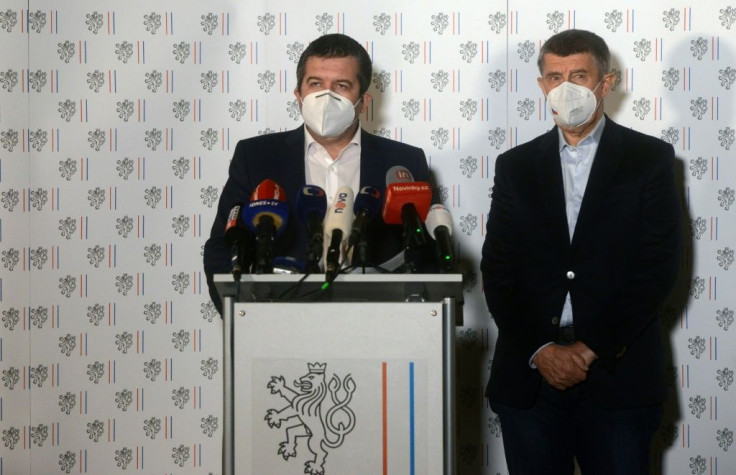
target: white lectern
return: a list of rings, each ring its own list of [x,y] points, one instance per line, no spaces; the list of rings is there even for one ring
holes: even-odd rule
[[[224,347],[223,474],[249,475],[266,473],[327,475],[376,473],[455,474],[455,357],[455,326],[461,321],[462,277],[458,274],[387,274],[341,275],[329,286],[324,287],[324,276],[272,275],[244,275],[237,285],[230,275],[216,275],[215,282],[223,301]]]

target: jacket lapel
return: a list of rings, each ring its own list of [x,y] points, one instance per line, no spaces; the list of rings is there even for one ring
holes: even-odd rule
[[[385,175],[386,167],[382,164],[383,157],[375,152],[375,146],[374,137],[361,128],[361,147],[360,170],[360,187],[368,186],[373,186],[383,190],[385,186],[386,179]]]
[[[283,183],[279,183],[287,192],[290,203],[294,205],[297,195],[306,183],[305,158],[304,145],[305,147],[304,128],[303,126],[288,133],[282,143],[282,150],[280,156],[264,158],[275,164],[280,164],[274,172]]]
[[[545,215],[548,216],[553,235],[567,245],[570,241],[567,221],[565,201],[559,152],[559,142],[557,128],[555,127],[540,140],[538,153],[534,158],[534,166],[538,188],[538,198],[546,211]]]

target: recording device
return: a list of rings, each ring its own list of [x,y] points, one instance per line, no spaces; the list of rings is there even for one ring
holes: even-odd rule
[[[306,264],[305,269],[307,273],[319,273],[319,263],[323,253],[323,229],[322,225],[327,209],[327,202],[326,195],[323,189],[314,185],[306,185],[301,188],[296,200],[296,211],[299,219],[307,225],[308,244]]]
[[[251,200],[242,210],[243,221],[255,235],[255,254],[252,271],[256,274],[266,274],[273,273],[273,251],[275,239],[281,235],[286,227],[289,211],[284,190],[272,180],[266,179],[261,182],[252,193]]]
[[[252,244],[252,236],[244,224],[241,215],[243,203],[237,203],[231,209],[229,213],[224,232],[224,237],[227,245],[230,249],[231,255],[231,271],[235,281],[240,281],[243,270],[247,271],[250,264],[247,253]]]
[[[326,252],[325,261],[325,274],[327,283],[331,283],[335,278],[340,269],[340,261],[342,245],[348,238],[350,232],[353,219],[353,214],[354,194],[351,188],[347,186],[343,186],[338,189],[335,199],[328,209],[324,222],[325,238],[330,242]]]
[[[446,272],[450,271],[454,268],[455,262],[455,257],[452,245],[451,239],[453,224],[451,215],[448,209],[442,204],[435,204],[431,206],[426,218],[425,223],[427,231],[436,243],[435,247],[438,261],[438,265],[441,271]]]
[[[405,261],[410,272],[414,271],[416,265],[415,258],[427,242],[423,224],[431,205],[432,191],[428,182],[414,182],[411,173],[404,167],[396,166],[389,169],[386,176],[387,183],[385,199],[382,214],[383,220],[388,224],[402,224],[405,254]]]
[[[348,248],[353,248],[352,266],[365,266],[367,261],[368,247],[366,236],[366,231],[369,224],[378,213],[381,207],[381,193],[379,189],[373,186],[363,186],[356,196],[353,210],[355,217],[348,241]]]

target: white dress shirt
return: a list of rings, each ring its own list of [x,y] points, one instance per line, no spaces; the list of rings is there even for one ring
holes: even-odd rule
[[[360,125],[350,142],[334,160],[323,146],[317,143],[305,126],[305,164],[306,184],[318,186],[325,190],[328,206],[333,202],[339,188],[343,186],[350,186],[355,196],[359,190],[360,182],[361,129]]]

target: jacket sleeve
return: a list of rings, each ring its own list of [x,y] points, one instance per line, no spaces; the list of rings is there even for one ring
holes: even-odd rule
[[[679,270],[682,240],[681,229],[681,209],[676,187],[674,150],[670,144],[663,144],[659,150],[651,150],[659,156],[650,171],[641,190],[639,206],[641,231],[636,252],[627,259],[631,264],[621,287],[608,308],[604,308],[597,324],[597,331],[586,332],[585,343],[597,353],[601,364],[610,370],[615,367],[616,361],[656,317],[658,309],[672,289]]]
[[[491,204],[486,227],[486,235],[482,249],[481,268],[484,293],[488,308],[499,330],[499,334],[503,334],[509,345],[522,355],[531,356],[544,338],[538,335],[532,327],[532,323],[520,313],[524,311],[518,306],[521,283],[519,271],[523,268],[518,227],[515,223],[515,211],[513,179],[508,166],[513,159],[507,154],[501,154],[496,161],[494,179],[491,197]]]

